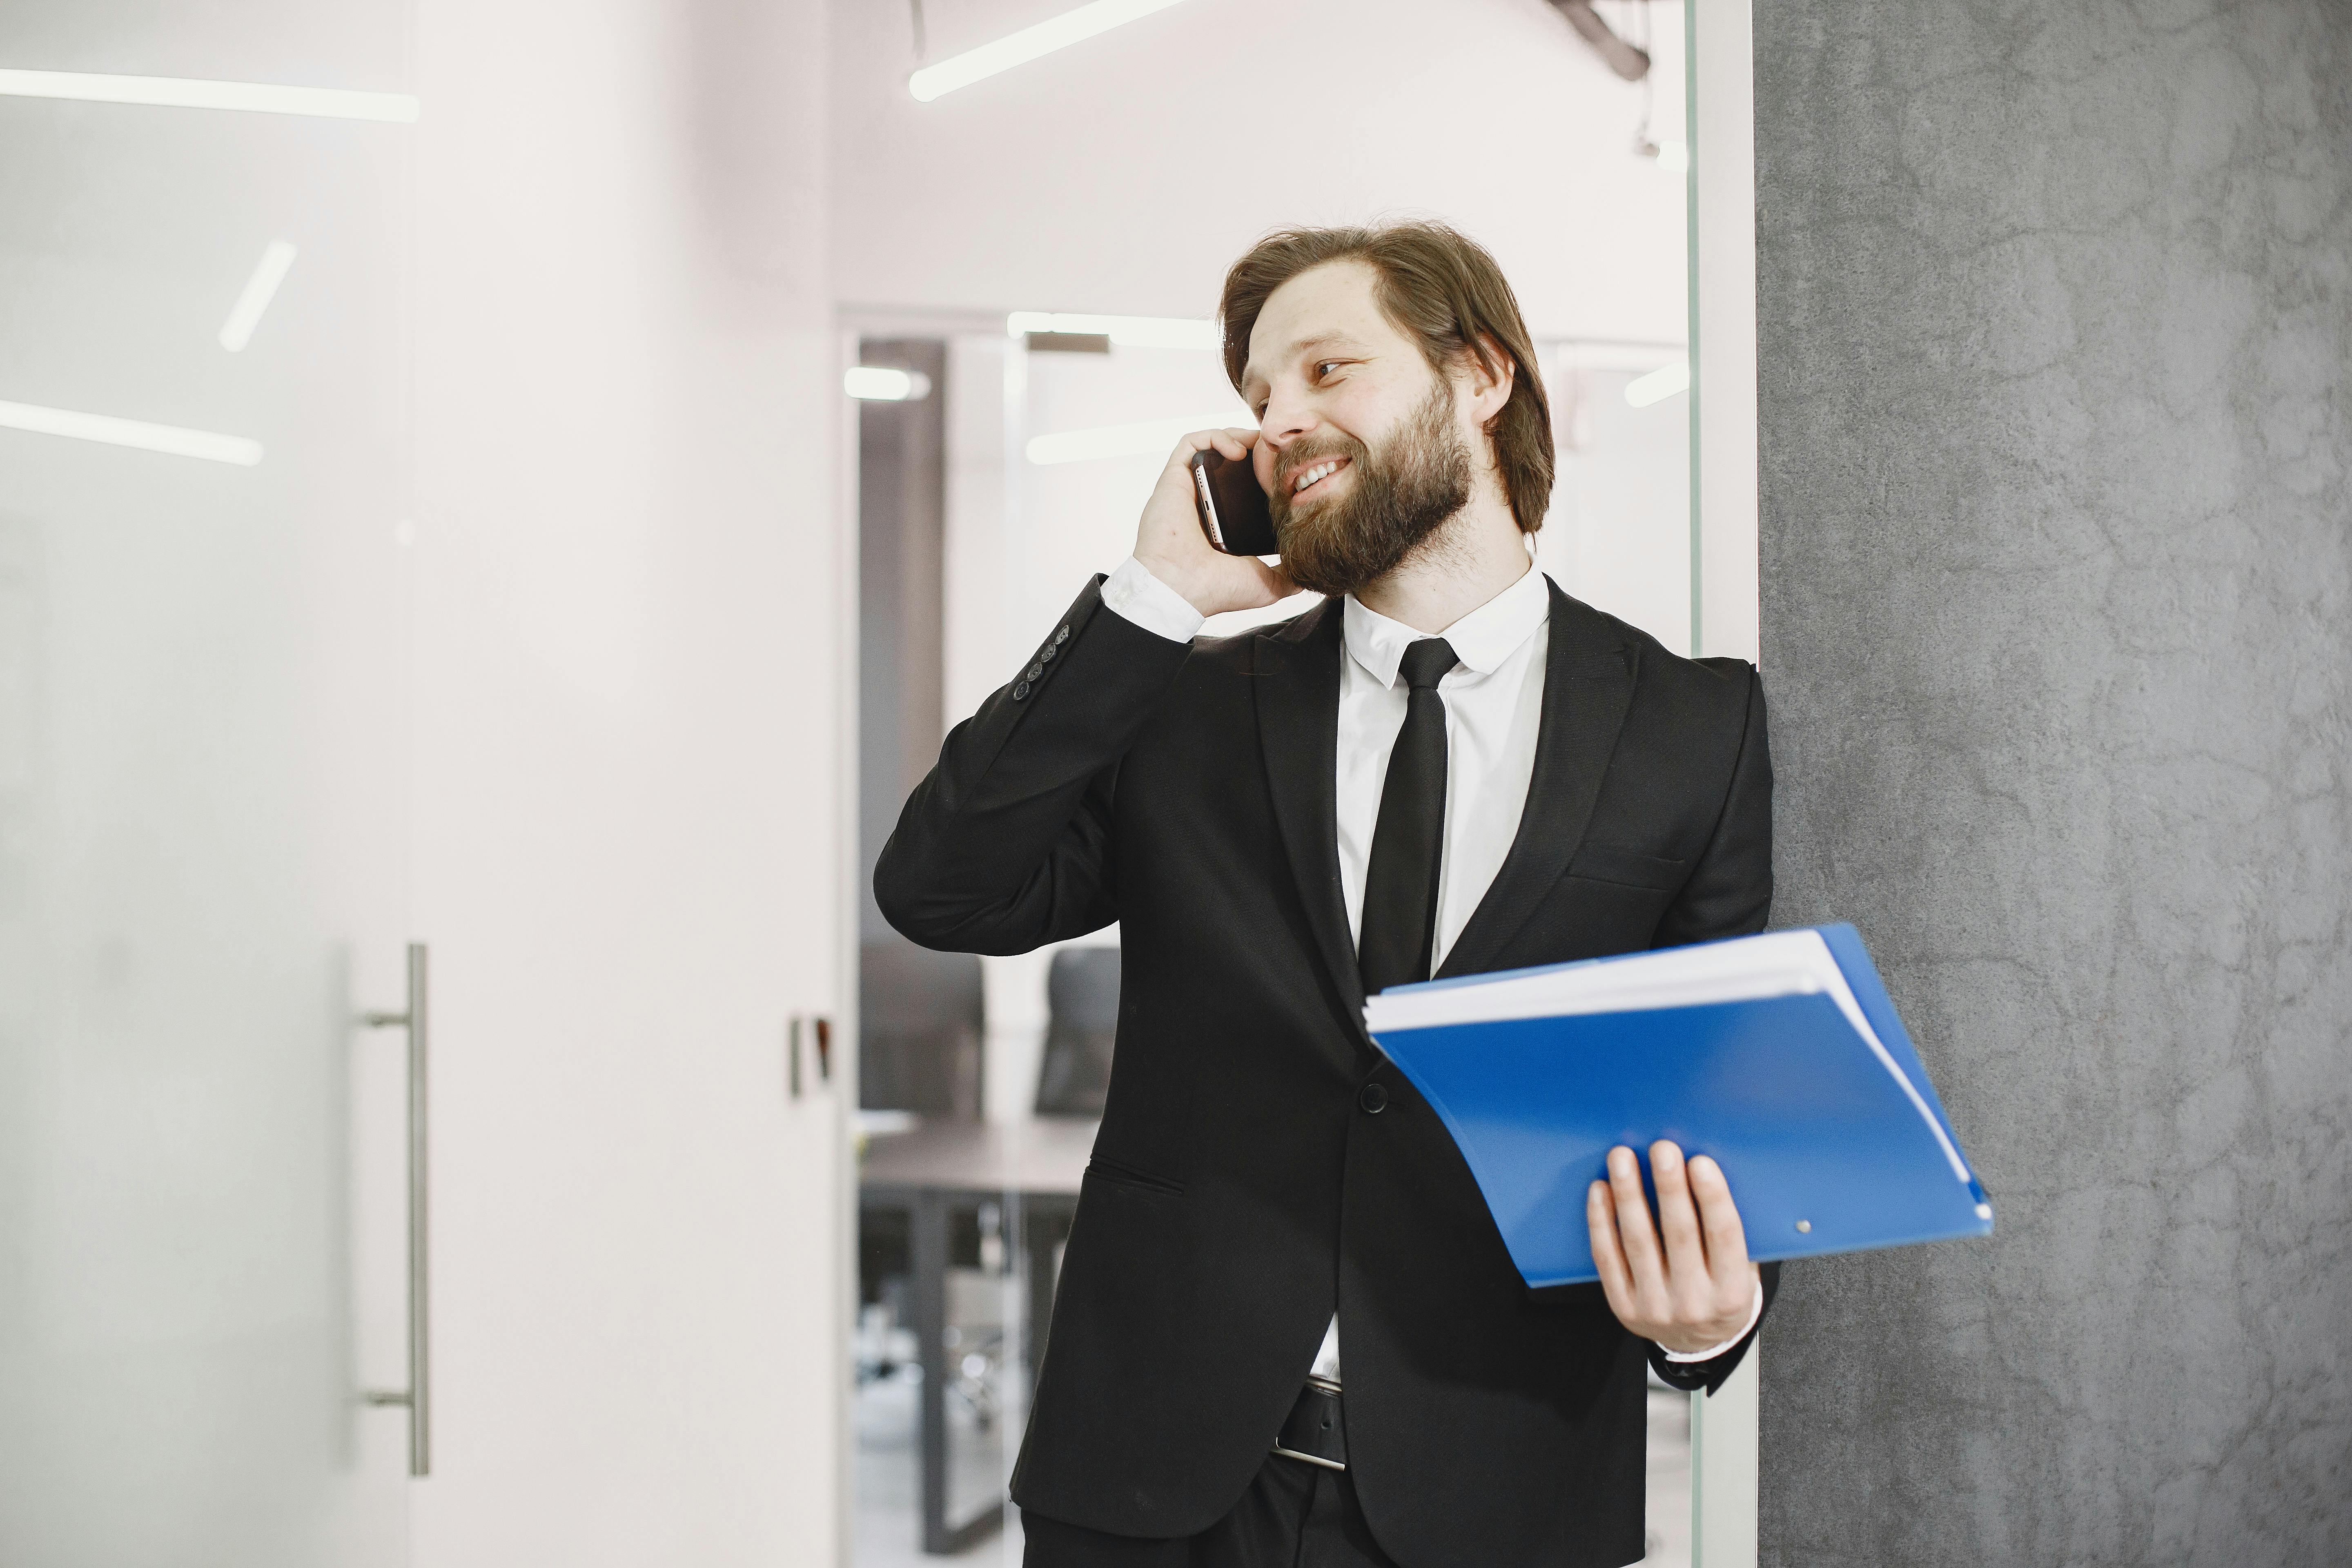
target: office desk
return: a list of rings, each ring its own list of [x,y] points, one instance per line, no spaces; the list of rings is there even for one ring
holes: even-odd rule
[[[1026,1303],[1019,1361],[1034,1383],[1050,1316],[1055,1250],[1066,1239],[1097,1125],[1094,1121],[1043,1119],[1009,1126],[971,1122],[923,1121],[904,1131],[871,1135],[862,1153],[860,1175],[860,1210],[900,1210],[908,1215],[910,1248],[910,1317],[921,1373],[919,1423],[922,1549],[929,1554],[956,1553],[1003,1525],[1002,1499],[961,1523],[950,1524],[948,1508],[946,1293],[950,1211],[986,1201],[1003,1204],[1010,1219],[1008,1243],[1018,1247],[1026,1274]]]

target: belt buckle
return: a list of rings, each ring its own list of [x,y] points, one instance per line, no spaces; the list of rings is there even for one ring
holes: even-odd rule
[[[1310,1374],[1271,1449],[1275,1454],[1327,1468],[1344,1471],[1347,1468],[1344,1420],[1340,1401],[1340,1384]]]

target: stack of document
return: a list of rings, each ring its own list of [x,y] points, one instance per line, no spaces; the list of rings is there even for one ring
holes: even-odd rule
[[[1391,988],[1366,1002],[1365,1020],[1372,1037],[1445,1121],[1478,1183],[1514,1261],[1530,1287],[1594,1280],[1585,1208],[1589,1184],[1604,1176],[1607,1151],[1622,1143],[1643,1153],[1659,1138],[1717,1161],[1741,1215],[1750,1258],[1766,1261],[1990,1233],[1993,1213],[1855,931],[1841,923],[1614,958]]]

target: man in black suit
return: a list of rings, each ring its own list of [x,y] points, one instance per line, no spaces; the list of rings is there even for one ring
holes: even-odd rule
[[[1738,659],[1690,660],[1554,587],[1529,562],[1552,480],[1550,419],[1518,307],[1491,257],[1453,230],[1424,224],[1272,235],[1234,266],[1221,304],[1226,369],[1260,426],[1186,437],[1141,516],[1133,558],[1084,589],[1018,676],[953,731],[878,862],[875,891],[897,929],[934,948],[1010,954],[1120,921],[1124,965],[1114,1076],[1066,1258],[1014,1490],[1032,1567],[1383,1564],[1439,1568],[1627,1563],[1643,1555],[1644,1359],[1676,1386],[1714,1388],[1737,1366],[1769,1300],[1774,1270],[1751,1264],[1722,1173],[1654,1144],[1655,1220],[1632,1150],[1617,1149],[1587,1205],[1601,1285],[1529,1290],[1444,1125],[1363,1033],[1362,997],[1388,984],[1729,937],[1761,929],[1769,905],[1769,765],[1757,673]],[[1206,447],[1252,463],[1274,506],[1282,566],[1215,552],[1196,524],[1187,459]],[[1331,595],[1300,616],[1234,637],[1194,639],[1206,615],[1268,605],[1302,587]]]

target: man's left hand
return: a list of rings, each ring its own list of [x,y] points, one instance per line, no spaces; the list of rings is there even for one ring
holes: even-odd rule
[[[1759,1273],[1746,1253],[1743,1227],[1726,1181],[1717,1163],[1703,1154],[1686,1163],[1678,1145],[1662,1139],[1650,1148],[1651,1169],[1657,1197],[1657,1224],[1643,1190],[1639,1159],[1631,1148],[1617,1146],[1608,1155],[1609,1180],[1593,1182],[1587,1199],[1591,1250],[1609,1306],[1627,1330],[1674,1352],[1687,1353],[1719,1345],[1743,1331],[1751,1312]]]

